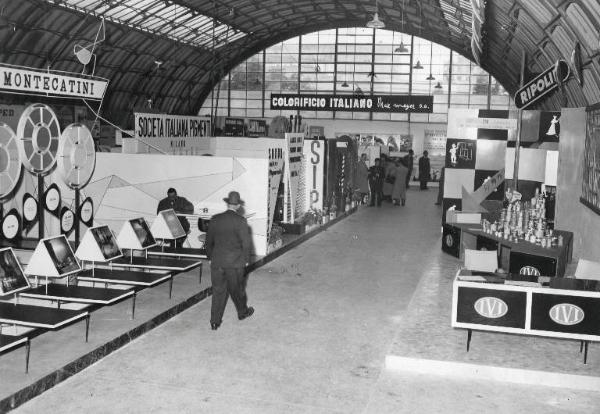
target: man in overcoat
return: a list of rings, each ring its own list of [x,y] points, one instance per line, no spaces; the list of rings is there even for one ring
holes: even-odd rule
[[[254,308],[247,306],[247,299],[246,288],[247,280],[246,267],[249,263],[251,252],[251,240],[249,228],[246,219],[238,213],[243,203],[237,191],[231,191],[227,198],[222,199],[227,203],[227,210],[212,217],[208,226],[208,231],[206,237],[206,252],[210,261],[212,288],[211,318],[210,322],[212,330],[218,329],[221,324],[228,297],[232,297],[240,321],[254,314]]]

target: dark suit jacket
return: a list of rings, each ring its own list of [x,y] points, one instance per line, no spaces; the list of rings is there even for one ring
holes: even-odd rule
[[[206,250],[208,258],[211,260],[211,266],[232,268],[239,267],[243,267],[249,262],[251,251],[251,242],[250,231],[246,219],[230,209],[225,212],[216,215],[211,218],[206,237]]]

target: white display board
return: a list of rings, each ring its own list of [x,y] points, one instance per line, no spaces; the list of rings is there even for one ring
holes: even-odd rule
[[[230,191],[239,191],[244,202],[244,214],[251,229],[256,255],[265,255],[267,246],[269,161],[266,147],[262,157],[246,158],[210,156],[177,156],[173,155],[98,153],[94,175],[85,189],[85,196],[91,197],[96,211],[94,221],[95,225],[106,224],[119,236],[124,222],[134,217],[142,217],[151,225],[156,218],[158,202],[165,197],[168,188],[172,187],[176,189],[179,196],[187,198],[194,206],[194,213],[208,218],[227,209],[223,200]],[[190,232],[185,242],[192,247],[202,247],[201,234],[198,228],[197,221],[192,218]],[[118,243],[121,248],[135,248],[123,244],[119,238]],[[252,138],[247,141],[259,142],[261,138]]]
[[[82,239],[80,244],[74,254],[81,260],[93,262],[106,262],[122,256],[122,254],[115,237],[113,233],[107,225],[93,227],[87,230]]]
[[[122,249],[143,250],[154,246],[157,244],[144,218],[135,218],[124,222],[122,227],[117,237],[117,243]]]
[[[82,271],[81,267],[74,254],[65,236],[62,235],[40,240],[33,253],[25,270],[25,274],[29,276],[58,277],[62,277]]]
[[[159,212],[150,229],[150,231],[155,238],[169,240],[175,240],[184,237],[186,234],[174,210],[172,209],[168,209]]]

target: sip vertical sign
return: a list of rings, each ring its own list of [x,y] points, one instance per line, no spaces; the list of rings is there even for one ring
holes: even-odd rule
[[[514,100],[515,100],[515,106],[519,109],[523,109],[539,100],[557,87],[569,78],[570,74],[570,67],[566,61],[558,60],[556,64],[551,66],[516,92]]]
[[[306,207],[323,210],[324,173],[325,141],[316,139],[305,139],[303,149],[305,164],[305,187]]]

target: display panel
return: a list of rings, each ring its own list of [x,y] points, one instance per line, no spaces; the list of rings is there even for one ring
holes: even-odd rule
[[[150,231],[148,226],[144,218],[136,218],[129,221],[133,229],[137,236],[142,248],[146,248],[154,246],[156,242]]]
[[[107,225],[99,227],[91,228],[90,230],[103,255],[106,260],[111,260],[122,256],[122,252],[120,250],[118,246],[115,238],[112,232]]]
[[[81,270],[80,266],[74,255],[72,250],[64,236],[58,236],[58,237],[42,240],[59,275],[65,275],[76,272]]]
[[[185,236],[186,233],[181,224],[178,217],[173,209],[167,209],[169,210],[164,210],[160,212],[166,223],[174,239],[177,239]]]
[[[12,249],[8,248],[0,250],[0,296],[10,294],[29,288],[29,283],[23,272],[17,259],[16,258]]]

